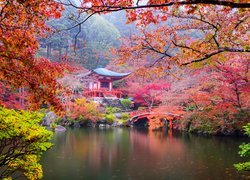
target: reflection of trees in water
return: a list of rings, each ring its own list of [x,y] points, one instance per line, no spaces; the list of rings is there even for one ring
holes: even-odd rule
[[[185,147],[181,140],[173,137],[171,131],[166,132],[164,131],[150,131],[144,132],[136,131],[132,131],[130,134],[130,139],[131,143],[136,151],[139,150],[144,150],[144,152],[149,153],[150,156],[151,154],[153,158],[158,157],[160,158],[163,155],[169,155],[178,154],[178,156],[181,156],[185,151]]]
[[[188,176],[188,179],[216,179],[218,175],[225,171],[225,167],[239,161],[237,153],[239,145],[242,141],[232,141],[232,139],[209,138],[192,136],[161,131],[150,131],[130,129],[117,129],[76,129],[68,130],[64,133],[55,135],[55,146],[48,153],[46,158],[45,173],[52,169],[62,175],[62,168],[68,170],[67,175],[76,177],[78,171],[89,179],[99,179],[104,175],[111,178],[114,174],[118,177],[124,177],[121,179],[156,179],[154,177],[166,179],[184,179]],[[231,169],[228,172],[233,173],[233,177],[237,177],[236,172]],[[221,176],[224,178],[229,177],[224,174]],[[234,154],[236,158],[232,157]]]
[[[123,156],[126,149],[128,149],[129,141],[129,132],[123,132],[122,129],[108,130],[98,130],[92,129],[94,130],[80,129],[75,129],[68,132],[63,136],[57,136],[55,140],[56,148],[58,155],[64,157],[71,156],[79,161],[86,162],[91,168],[95,169],[99,169],[103,166],[107,166],[108,163],[110,167],[114,163],[119,160],[119,157]]]
[[[161,131],[152,131],[144,132],[136,131],[132,131],[130,134],[131,147],[133,147],[133,151],[132,155],[135,160],[132,159],[130,162],[131,169],[137,169],[136,166],[141,167],[145,169],[158,169],[163,168],[164,164],[169,163],[169,167],[175,165],[170,163],[174,163],[177,159],[183,159],[185,155],[186,151],[185,145],[181,141],[181,140],[173,137],[171,133],[173,133],[171,131],[167,132]],[[147,162],[145,161],[145,157],[147,157]]]
[[[88,159],[93,166],[99,166],[101,160],[107,159],[110,161],[115,161],[118,157],[120,152],[127,149],[127,153],[131,156],[136,157],[137,155],[141,156],[141,154],[147,154],[148,156],[152,156],[152,160],[157,160],[162,156],[166,154],[172,156],[177,153],[179,157],[184,153],[185,149],[182,143],[178,139],[174,138],[169,138],[169,135],[161,131],[143,131],[133,130],[129,131],[120,129],[112,130],[103,130],[95,131],[89,130],[87,132],[84,128],[85,133],[79,132],[80,133],[70,131],[65,134],[67,135],[57,136],[55,140],[57,145],[56,147],[58,152],[63,156],[73,156],[80,159]],[[80,130],[73,130],[76,131],[82,131]]]

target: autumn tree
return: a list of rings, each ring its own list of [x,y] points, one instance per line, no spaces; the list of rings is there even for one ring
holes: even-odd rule
[[[98,104],[92,101],[88,102],[87,99],[83,98],[78,98],[80,99],[75,99],[75,102],[72,102],[68,103],[68,107],[67,116],[75,121],[82,122],[92,121],[94,122],[102,118],[102,114],[100,110],[99,109]]]
[[[43,117],[42,115],[35,112],[9,110],[1,107],[4,106],[10,108],[21,109],[26,107],[15,104],[17,99],[23,97],[18,94],[19,89],[25,89],[26,94],[25,101],[28,101],[29,109],[38,109],[42,104],[46,104],[58,111],[64,110],[57,95],[61,88],[60,84],[55,80],[59,77],[62,76],[65,70],[69,70],[68,66],[63,64],[53,63],[47,59],[37,57],[36,54],[39,46],[38,39],[46,36],[50,30],[46,23],[49,18],[59,18],[63,7],[56,2],[52,0],[0,0],[0,93],[1,91],[0,109],[0,178],[6,178],[11,179],[13,173],[17,172],[29,179],[38,179],[42,178],[42,169],[39,160],[42,153],[51,147],[51,143],[48,142],[52,135],[52,133],[46,130],[39,125]]]
[[[142,86],[138,88],[137,87],[134,95],[135,101],[135,102],[140,104],[141,105],[145,106],[149,108],[151,108],[156,105],[158,105],[161,103],[162,97],[163,96],[161,96],[163,92],[169,90],[170,88],[170,84],[166,83],[159,84],[155,83],[149,83],[151,84],[142,85]]]
[[[211,63],[221,55],[230,52],[231,54],[249,52],[249,43],[247,34],[247,30],[249,22],[249,8],[250,4],[246,1],[188,1],[149,1],[145,2],[140,0],[136,1],[119,0],[115,1],[86,0],[79,6],[71,3],[71,1],[67,1],[63,4],[78,8],[81,13],[87,13],[90,15],[79,24],[83,23],[94,14],[99,13],[109,13],[111,12],[125,10],[127,14],[128,23],[133,22],[137,23],[138,28],[141,28],[141,36],[134,36],[129,42],[125,42],[123,46],[117,51],[119,63],[138,63],[134,65],[141,67],[145,66],[147,69],[151,67],[163,70],[169,69],[174,64],[181,66],[201,62]],[[152,28],[151,24],[157,24],[156,29]]]
[[[249,81],[250,75],[250,64],[249,57],[247,56],[234,56],[234,59],[225,62],[221,62],[217,65],[215,67],[215,72],[213,76],[216,81],[215,83],[217,84],[216,88],[216,93],[217,97],[220,97],[220,103],[230,103],[234,108],[239,109],[245,109],[250,106],[249,98],[250,100],[249,93],[250,85]]]
[[[116,11],[126,11],[128,23],[135,22],[141,33],[132,36],[127,39],[123,40],[123,43],[119,49],[115,50],[117,64],[125,64],[129,66],[133,66],[136,74],[143,75],[150,73],[154,76],[165,77],[171,74],[186,66],[190,66],[198,68],[204,67],[215,66],[219,67],[218,73],[223,75],[224,68],[220,67],[221,63],[233,60],[237,56],[249,56],[250,48],[248,31],[249,27],[249,11],[250,5],[248,1],[235,1],[231,0],[225,1],[201,1],[197,0],[191,1],[187,0],[181,1],[150,0],[145,2],[140,0],[136,1],[118,0],[119,1],[104,0],[88,0],[83,2],[80,6],[75,6],[80,12],[89,14],[89,16],[79,24],[84,23],[87,19],[97,13],[108,13]],[[234,106],[240,107],[243,99],[239,97],[244,93],[238,89],[243,81],[230,84],[226,81],[230,81],[227,76],[223,81],[215,80],[221,83],[228,84],[227,95],[220,95],[220,101],[226,102]],[[204,91],[200,93],[200,101],[211,103],[211,94]],[[64,5],[73,5],[70,1]],[[216,103],[218,106],[227,103]],[[221,87],[217,83],[217,88]],[[224,96],[231,96],[231,101],[230,98]],[[234,103],[230,103],[233,99]]]
[[[61,3],[67,6],[72,6],[78,9],[80,13],[86,13],[89,15],[82,21],[78,25],[86,22],[89,18],[95,14],[109,13],[124,10],[127,14],[127,23],[135,22],[142,35],[134,35],[123,41],[123,45],[116,51],[118,63],[132,65],[140,72],[148,70],[153,73],[165,73],[174,68],[187,65],[202,66],[209,64],[215,64],[219,61],[229,59],[233,56],[239,54],[249,54],[249,39],[248,35],[249,21],[249,13],[250,3],[244,0],[238,1],[229,0],[227,1],[203,1],[197,0],[191,1],[187,0],[181,1],[162,0],[156,1],[155,0],[145,1],[139,0],[135,1],[119,0],[115,1],[107,0],[88,0],[78,4],[66,0]]]
[[[229,109],[233,112],[240,110],[246,110],[249,106],[249,76],[250,78],[249,69],[249,61],[247,56],[235,56],[233,60],[229,60],[224,62],[219,62],[214,66],[208,67],[206,72],[200,79],[198,87],[194,90],[189,92],[197,109],[199,105],[204,106],[210,106],[208,105],[219,106],[214,109],[226,110],[222,107]],[[208,75],[211,78],[207,78]]]
[[[148,119],[148,123],[150,131],[151,130],[158,130],[163,128],[164,126],[164,119],[163,121],[164,117],[163,116],[155,115],[151,115],[147,117]]]
[[[55,93],[56,89],[61,87],[60,86],[55,79],[64,73],[65,66],[57,63],[52,63],[48,60],[43,58],[37,58],[36,55],[39,45],[37,39],[46,36],[50,28],[46,26],[46,21],[50,18],[59,18],[63,9],[64,8],[53,0],[23,1],[17,1],[19,0],[12,1],[2,0],[0,6],[1,11],[0,32],[0,82],[6,86],[10,85],[13,88],[27,88],[30,93],[28,99],[31,103],[32,108],[36,109],[43,103],[47,103],[60,109],[60,102]]]
[[[192,131],[205,131],[211,133],[221,133],[226,134],[239,133],[243,125],[247,123],[250,116],[249,111],[249,76],[250,78],[249,69],[249,61],[247,56],[240,55],[242,56],[234,56],[234,59],[225,61],[209,67],[205,71],[204,69],[200,70],[201,75],[195,86],[186,90],[189,96],[186,100],[184,110],[186,111],[185,116],[186,117],[181,126],[184,125],[184,129],[186,128]],[[190,129],[185,125],[190,124]]]

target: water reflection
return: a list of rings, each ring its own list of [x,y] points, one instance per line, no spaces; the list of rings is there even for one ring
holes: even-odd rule
[[[239,174],[233,169],[232,164],[241,160],[237,155],[238,147],[242,140],[230,138],[208,138],[191,136],[169,132],[152,132],[124,129],[117,129],[102,130],[98,129],[70,129],[63,133],[57,133],[54,138],[55,145],[50,151],[46,153],[42,160],[42,163],[44,167],[45,179],[99,179],[103,180],[108,179],[199,179],[225,179],[246,178],[247,174]]]

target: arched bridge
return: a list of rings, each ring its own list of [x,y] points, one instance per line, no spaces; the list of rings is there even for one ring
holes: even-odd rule
[[[139,121],[140,119],[147,118],[151,116],[156,116],[164,118],[169,121],[169,128],[172,129],[173,127],[173,120],[175,120],[179,119],[183,117],[182,115],[166,112],[162,112],[158,111],[155,109],[144,109],[142,110],[137,111],[133,111],[130,113],[130,117],[131,117],[129,121],[133,123]]]

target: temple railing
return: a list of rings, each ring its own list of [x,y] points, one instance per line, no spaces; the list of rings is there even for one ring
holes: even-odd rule
[[[84,90],[83,92],[83,96],[88,97],[114,97],[121,98],[122,96],[122,91],[121,91],[117,89],[113,89],[110,91],[109,89],[103,88],[99,88],[101,89],[92,89]]]

